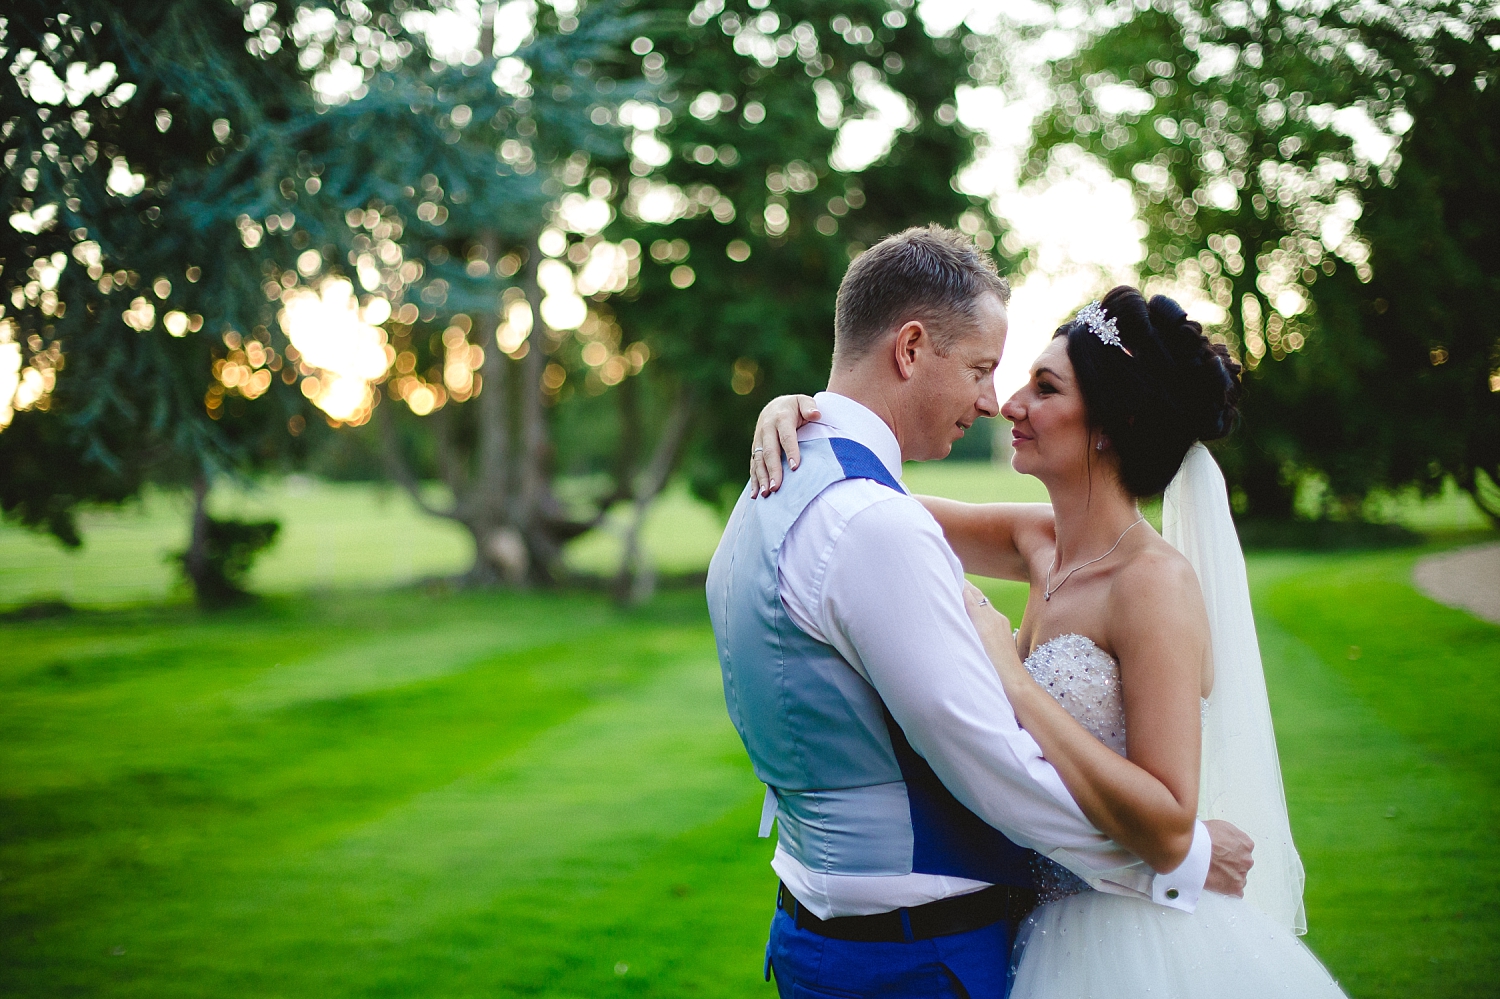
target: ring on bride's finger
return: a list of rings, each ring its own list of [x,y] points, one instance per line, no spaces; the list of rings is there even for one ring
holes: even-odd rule
[[[752,450],[752,459],[756,455],[761,453],[766,449],[763,447],[757,447]]]
[[[979,606],[986,606],[990,603],[987,597],[982,597],[979,601]]]

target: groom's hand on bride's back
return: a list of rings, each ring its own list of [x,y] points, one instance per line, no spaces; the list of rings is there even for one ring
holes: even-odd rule
[[[1252,855],[1254,844],[1252,839],[1240,829],[1227,821],[1211,819],[1204,822],[1210,834],[1212,845],[1211,865],[1204,888],[1215,893],[1237,897],[1243,897],[1248,874],[1254,862]]]

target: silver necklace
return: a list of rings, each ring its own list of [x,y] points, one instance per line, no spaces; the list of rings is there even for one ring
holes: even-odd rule
[[[1077,566],[1064,575],[1055,588],[1051,585],[1052,567],[1048,567],[1046,586],[1044,592],[1044,600],[1049,602],[1052,595],[1063,586],[1074,573],[1083,568],[1101,561],[1109,556],[1119,545],[1130,530],[1144,520],[1143,514],[1123,531],[1113,546],[1101,556]]]

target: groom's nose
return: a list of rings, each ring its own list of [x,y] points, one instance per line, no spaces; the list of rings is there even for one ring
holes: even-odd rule
[[[993,418],[999,414],[1000,407],[993,377],[985,380],[980,396],[975,407],[986,417]]]

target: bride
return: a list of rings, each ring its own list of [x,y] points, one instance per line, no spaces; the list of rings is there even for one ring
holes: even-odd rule
[[[1045,483],[1051,504],[971,504],[921,496],[969,573],[1028,582],[1030,594],[1018,632],[970,585],[966,603],[1018,716],[1085,809],[1104,808],[1135,821],[1152,841],[1180,838],[1197,817],[1228,819],[1256,839],[1256,858],[1243,899],[1205,892],[1194,914],[1163,908],[1143,899],[1096,892],[1060,865],[1038,857],[1037,881],[1042,901],[1019,933],[1012,961],[1013,999],[1344,997],[1342,992],[1297,935],[1304,932],[1301,865],[1292,843],[1243,563],[1221,473],[1201,441],[1225,437],[1235,420],[1240,368],[1173,300],[1119,286],[1060,329],[1032,366],[1030,380],[1000,410],[1013,425],[1014,468]],[[783,447],[796,468],[796,427],[819,414],[806,396],[775,399],[761,415],[755,441],[767,449],[754,473],[766,491],[773,489]],[[1081,741],[1098,739],[1136,766],[1130,800],[1094,800]],[[1137,502],[1166,489],[1161,536],[1144,521]]]

